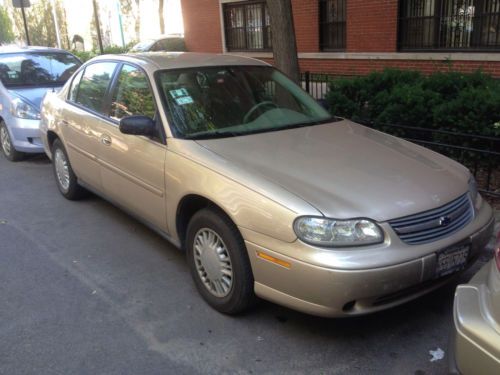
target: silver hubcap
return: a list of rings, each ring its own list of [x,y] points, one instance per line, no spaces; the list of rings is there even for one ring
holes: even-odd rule
[[[69,190],[70,181],[69,168],[68,163],[64,154],[61,149],[56,149],[54,156],[54,161],[55,169],[59,185],[65,191]]]
[[[2,147],[3,150],[6,155],[10,155],[11,149],[11,145],[9,135],[5,126],[1,126],[3,127],[0,127],[0,140]]]
[[[204,285],[211,294],[217,297],[225,297],[230,293],[233,283],[233,274],[231,260],[230,256],[224,243],[218,234],[212,230],[207,228],[203,228],[196,233],[194,243],[194,258],[197,271]]]

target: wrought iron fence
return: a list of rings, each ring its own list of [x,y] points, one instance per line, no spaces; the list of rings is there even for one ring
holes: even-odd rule
[[[329,89],[329,84],[336,79],[343,77],[354,77],[349,75],[336,75],[321,73],[314,73],[307,71],[302,73],[301,74],[301,82],[303,89],[316,99],[324,99]]]
[[[421,145],[454,159],[468,167],[477,179],[479,190],[500,205],[500,137],[492,137],[434,129],[391,124],[373,124],[362,120],[363,124]],[[340,77],[327,74],[306,72],[301,75],[302,87],[316,99],[324,99],[328,93],[330,82]]]

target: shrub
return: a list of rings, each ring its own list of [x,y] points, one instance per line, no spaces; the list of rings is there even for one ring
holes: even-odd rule
[[[335,79],[330,85],[330,90],[327,96],[333,114],[359,121],[373,123],[379,126],[386,124],[396,124],[491,136],[500,136],[500,130],[497,124],[500,120],[500,81],[496,80],[480,71],[469,74],[454,72],[441,72],[426,76],[418,72],[389,69],[380,72],[375,72],[363,77]]]
[[[78,57],[82,62],[85,62],[101,54],[99,50],[85,51],[80,51],[72,50],[71,53]],[[104,53],[102,54],[120,54],[128,52],[130,48],[132,43],[136,43],[134,42],[128,44],[124,47],[115,45],[105,47],[104,49]]]

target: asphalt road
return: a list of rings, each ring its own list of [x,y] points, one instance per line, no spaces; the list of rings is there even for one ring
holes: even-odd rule
[[[446,354],[448,336],[451,326],[454,284],[421,299],[375,315],[350,319],[325,319],[308,316],[265,302],[246,315],[235,317],[224,316],[210,309],[198,295],[188,273],[183,254],[150,230],[100,198],[93,196],[81,202],[71,202],[64,199],[57,190],[49,161],[43,157],[36,157],[20,163],[9,163],[0,155],[0,374],[268,374],[446,374],[446,358],[432,362],[429,351],[441,348]],[[465,282],[491,255],[491,248],[474,268],[459,280]]]

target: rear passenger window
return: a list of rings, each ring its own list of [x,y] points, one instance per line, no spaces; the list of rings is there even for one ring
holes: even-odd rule
[[[135,67],[124,64],[118,77],[117,86],[113,95],[111,105],[110,117],[116,120],[120,120],[124,117],[134,115],[145,115],[154,118],[156,112],[152,93],[150,88],[148,79],[143,71]]]
[[[103,113],[104,98],[115,68],[117,64],[112,62],[105,62],[101,63],[96,63],[86,67],[77,90],[75,102],[87,108],[100,113]]]

